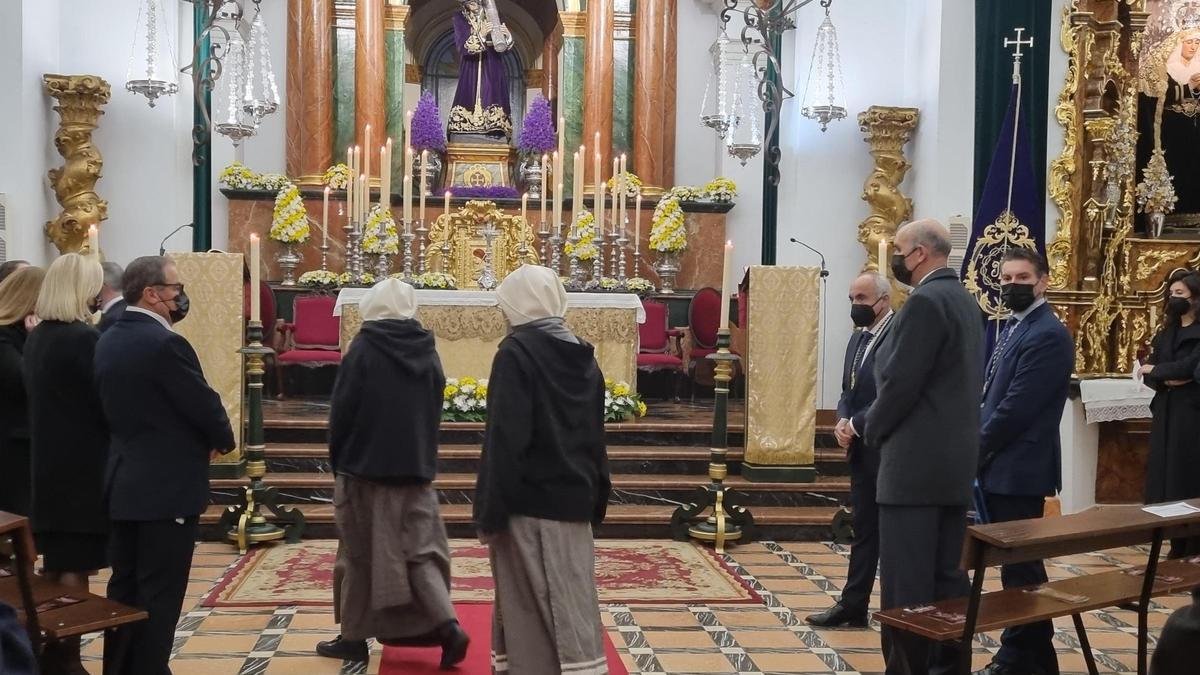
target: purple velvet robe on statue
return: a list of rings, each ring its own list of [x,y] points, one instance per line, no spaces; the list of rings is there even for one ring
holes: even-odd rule
[[[483,46],[482,53],[472,53],[467,44],[473,33],[470,21],[461,11],[452,17],[455,36],[455,42],[460,58],[460,70],[457,88],[450,117],[449,130],[453,133],[468,133],[512,136],[506,76],[501,54],[483,41],[488,36],[480,36],[480,42]]]

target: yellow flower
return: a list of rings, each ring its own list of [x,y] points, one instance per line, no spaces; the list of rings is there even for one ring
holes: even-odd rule
[[[628,395],[630,391],[629,387],[626,383],[622,382],[617,384],[613,387],[613,391],[614,395],[619,396],[623,396]]]
[[[476,391],[476,397],[480,399],[486,399],[487,395],[487,385],[478,385]]]
[[[458,393],[458,387],[454,385],[446,385],[444,391],[444,398],[451,398]]]
[[[612,379],[606,378],[604,382],[605,382],[606,389],[607,388],[612,388],[614,384],[614,383]]]
[[[467,385],[474,385],[478,383],[474,378],[468,377],[464,377],[460,379],[460,385],[464,386]]]
[[[644,402],[639,400],[637,403],[638,409],[638,416],[645,416],[647,412],[647,407]]]

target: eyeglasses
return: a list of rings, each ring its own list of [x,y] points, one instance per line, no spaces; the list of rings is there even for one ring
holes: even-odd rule
[[[184,292],[184,283],[176,283],[174,284],[155,284],[152,286],[160,288],[174,288],[179,294]]]

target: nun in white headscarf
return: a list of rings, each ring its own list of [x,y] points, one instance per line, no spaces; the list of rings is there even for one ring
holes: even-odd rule
[[[603,521],[610,489],[603,420],[604,382],[591,345],[575,336],[565,324],[567,296],[557,275],[549,268],[525,265],[507,276],[497,291],[499,305],[513,331],[499,344],[488,385],[488,413],[482,461],[477,484],[473,516],[482,541],[488,543],[496,591],[493,621],[493,672],[587,675],[607,673],[594,572],[593,528]]]
[[[333,503],[340,541],[334,577],[335,619],[342,625],[338,639],[317,644],[319,655],[361,662],[367,660],[369,637],[394,646],[443,646],[442,667],[448,667],[464,659],[469,640],[459,625],[450,598],[450,564],[448,544],[432,482],[436,476],[438,436],[445,379],[432,334],[414,319],[417,307],[413,287],[394,279],[386,279],[368,291],[358,306],[365,322],[340,366],[334,389],[330,422],[330,460],[336,479]]]

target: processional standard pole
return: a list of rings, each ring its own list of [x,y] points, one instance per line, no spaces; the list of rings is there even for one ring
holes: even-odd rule
[[[728,399],[734,364],[740,359],[730,351],[731,335],[728,327],[723,327],[718,331],[716,352],[707,356],[714,364],[714,404],[709,471],[710,484],[700,488],[693,503],[680,505],[673,513],[671,521],[672,534],[676,541],[685,541],[690,538],[713,543],[717,553],[724,553],[726,542],[734,542],[753,537],[754,521],[752,513],[744,507],[733,504],[728,496],[723,482],[728,473],[727,459],[728,443]],[[711,506],[712,514],[705,519],[691,524]]]
[[[247,417],[245,450],[247,459],[246,474],[250,480],[238,504],[226,508],[219,522],[228,539],[236,544],[240,553],[245,553],[249,545],[282,539],[290,543],[298,543],[305,527],[304,514],[295,508],[279,506],[277,493],[274,487],[267,486],[263,480],[267,472],[265,457],[265,441],[263,417],[263,376],[265,372],[264,357],[274,351],[263,345],[263,327],[260,321],[250,321],[247,330],[248,345],[238,351],[244,356],[248,384],[246,405]],[[269,522],[260,510],[264,505],[275,518],[288,523],[282,528]]]

